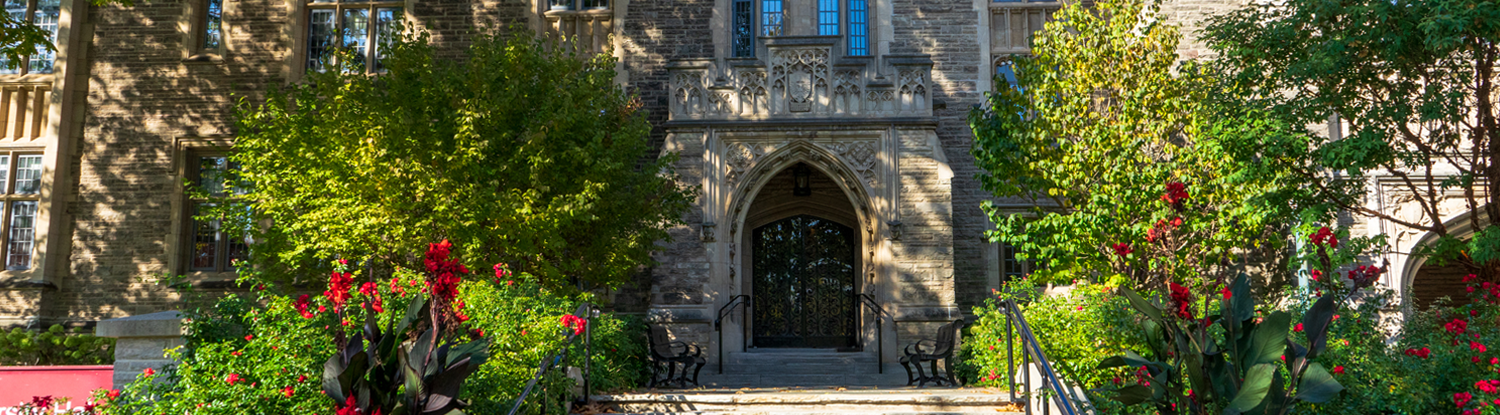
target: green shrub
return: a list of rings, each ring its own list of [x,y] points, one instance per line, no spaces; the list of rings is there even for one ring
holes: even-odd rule
[[[71,334],[60,325],[53,325],[45,331],[34,331],[14,328],[8,332],[0,333],[0,366],[99,365],[113,364],[115,339],[82,334],[84,330],[75,328]]]
[[[323,295],[308,295],[305,308],[299,308],[301,295],[275,293],[275,288],[217,299],[212,305],[188,311],[188,344],[172,353],[180,363],[159,372],[138,377],[105,410],[112,414],[264,414],[329,412],[334,403],[320,392],[323,363],[335,352],[332,329],[355,333],[366,313],[353,305],[345,313],[346,322],[338,320],[329,300]],[[461,398],[471,402],[471,413],[490,413],[507,411],[544,356],[562,346],[560,316],[575,311],[580,301],[551,292],[526,274],[510,281],[472,278],[459,284],[460,313],[467,319],[464,326],[490,339],[490,357],[466,383]],[[639,325],[607,313],[594,320],[594,352],[592,380],[598,390],[631,387],[642,384],[644,339]],[[419,273],[398,269],[392,279],[376,283],[383,310],[375,316],[383,327],[404,312],[413,294],[424,289]],[[571,397],[572,382],[558,369],[544,379],[537,394],[528,399],[527,413],[540,412],[544,404],[554,411]],[[366,296],[350,286],[351,305],[365,300]],[[255,277],[246,275],[241,282],[251,283]],[[578,362],[580,357],[569,356],[568,362]]]

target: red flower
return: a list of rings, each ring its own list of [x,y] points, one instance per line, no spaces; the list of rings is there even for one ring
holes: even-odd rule
[[[1467,327],[1467,322],[1459,319],[1455,319],[1450,322],[1444,325],[1445,329],[1452,334],[1457,335],[1462,334],[1466,331]]]
[[[457,295],[457,287],[460,280],[459,275],[468,273],[467,268],[459,264],[457,260],[449,257],[452,245],[449,241],[445,240],[440,243],[430,245],[423,261],[428,271],[428,288],[433,296],[446,303],[450,303]]]
[[[1476,279],[1477,279],[1477,275],[1473,274],[1467,274],[1467,276],[1462,279],[1463,284],[1464,283],[1468,283]]]
[[[1416,351],[1416,356],[1420,357],[1425,359],[1428,358],[1431,352],[1430,352],[1429,348],[1425,347],[1424,347]]]
[[[1320,247],[1326,244],[1330,247],[1337,248],[1338,244],[1337,238],[1329,227],[1323,226],[1309,237],[1311,243]]]
[[[326,310],[325,306],[321,305],[320,304],[317,308],[318,312],[326,312]]]
[[[1482,344],[1477,342],[1471,341],[1470,344],[1471,350],[1481,353],[1487,352],[1486,346]]]
[[[355,396],[351,394],[342,405],[336,404],[336,415],[358,415],[362,413],[357,406],[358,404]]]
[[[341,309],[350,297],[349,290],[353,285],[352,274],[333,271],[330,275],[328,289],[324,294],[332,303],[336,309]],[[323,311],[321,305],[319,311]]]
[[[308,311],[309,303],[309,295],[303,293],[296,301],[294,305],[300,315],[306,319],[310,319],[313,318],[313,314]]]
[[[1180,217],[1173,217],[1169,223],[1169,224],[1174,227],[1179,227],[1183,225],[1184,224],[1184,220]]]
[[[587,320],[571,314],[567,314],[562,316],[560,320],[564,327],[573,330],[575,335],[581,335],[585,329],[587,324]]]
[[[1321,283],[1321,279],[1323,275],[1323,273],[1319,270],[1314,269],[1310,271],[1310,275],[1313,280],[1316,281],[1320,281]]]
[[[1384,272],[1380,267],[1371,265],[1362,265],[1348,272],[1347,278],[1355,282],[1356,289],[1372,285],[1374,281],[1378,278],[1380,274]]]
[[[294,392],[294,388],[291,386],[286,386],[286,387],[282,389],[283,394],[288,398],[292,397]]]
[[[1170,296],[1173,307],[1177,310],[1176,315],[1180,318],[1187,320],[1191,320],[1193,316],[1190,309],[1190,305],[1192,301],[1192,296],[1188,288],[1173,282],[1169,282]]]
[[[1482,380],[1475,383],[1474,386],[1483,392],[1493,394],[1497,392],[1496,385],[1490,381]]]
[[[1227,288],[1224,288],[1219,291],[1222,295],[1224,300],[1229,300],[1232,298],[1232,294],[1231,290]]]
[[[148,367],[143,370],[143,374],[147,376],[153,376],[155,373],[154,369]]]
[[[1462,408],[1472,399],[1472,395],[1467,392],[1461,392],[1453,394],[1453,399],[1456,407]]]
[[[33,407],[38,408],[49,408],[49,409],[53,406],[54,398],[49,395],[45,396],[34,396],[31,403]]]
[[[496,281],[508,279],[512,274],[507,265],[503,263],[496,263],[493,267],[495,274]]]
[[[121,393],[118,389],[111,389],[106,395],[107,398],[112,400],[119,397]]]
[[[374,282],[366,282],[360,286],[359,292],[371,300],[371,308],[377,313],[383,312],[382,300],[381,300],[378,289],[378,285]]]
[[[230,354],[237,357],[242,356],[242,352],[238,351],[232,351]]]
[[[1180,209],[1182,204],[1189,196],[1185,189],[1186,187],[1184,183],[1175,181],[1166,183],[1166,192],[1159,198],[1162,200],[1173,206],[1175,208]]]
[[[246,341],[253,341],[251,340],[255,337],[252,335],[246,335],[245,338]]]
[[[1303,323],[1298,323],[1294,326],[1293,331],[1298,332],[1304,332]]]
[[[1345,370],[1343,366],[1339,365],[1333,369],[1333,373],[1336,374],[1344,374]]]
[[[1112,245],[1112,247],[1116,255],[1123,257],[1133,252],[1133,250],[1128,243],[1117,243]]]
[[[226,379],[226,381],[230,386],[237,382],[242,381],[241,377],[235,373],[230,373]]]

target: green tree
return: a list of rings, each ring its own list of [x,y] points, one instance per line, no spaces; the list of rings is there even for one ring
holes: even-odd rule
[[[241,164],[242,175],[229,183],[248,190],[239,206],[228,206],[239,226],[253,236],[252,260],[267,276],[323,279],[333,258],[370,259],[375,262],[422,270],[425,245],[449,238],[463,248],[454,253],[469,263],[507,263],[514,271],[532,273],[549,285],[562,288],[580,280],[606,284],[621,281],[645,262],[690,205],[693,190],[678,187],[670,156],[653,157],[648,125],[636,99],[613,82],[612,62],[602,56],[585,60],[523,34],[507,39],[478,36],[462,59],[438,59],[425,34],[404,37],[388,46],[380,76],[366,76],[361,69],[309,74],[310,81],[270,93],[265,102],[241,102],[232,160]],[[345,56],[345,70],[359,63]]]
[[[1291,173],[1286,179],[1306,188],[1317,202],[1303,206],[1306,219],[1327,220],[1340,211],[1380,218],[1400,226],[1441,235],[1441,241],[1423,253],[1457,263],[1492,280],[1500,276],[1500,231],[1488,225],[1476,226],[1473,238],[1464,242],[1445,223],[1439,204],[1449,194],[1462,193],[1464,214],[1476,224],[1490,224],[1500,220],[1500,134],[1496,119],[1495,61],[1500,52],[1500,3],[1492,0],[1287,0],[1274,7],[1247,7],[1213,19],[1203,36],[1220,56],[1211,67],[1225,89],[1222,106],[1236,112],[1260,111],[1286,127],[1281,134],[1270,134],[1245,141],[1245,156]],[[1363,202],[1368,177],[1379,174],[1395,178],[1392,191],[1412,196],[1422,212],[1415,220],[1368,208]],[[1317,134],[1304,126],[1329,124],[1330,120],[1342,121],[1342,134]]]
[[[1105,0],[1091,9],[1076,3],[1065,5],[1033,39],[1031,56],[1014,56],[1015,85],[992,92],[988,108],[974,110],[969,120],[977,138],[972,152],[983,171],[980,178],[985,188],[999,197],[1029,200],[1032,207],[1024,212],[1004,211],[987,202],[984,207],[997,227],[989,237],[1018,246],[1029,256],[1050,265],[1041,277],[1064,280],[1082,277],[1120,275],[1152,288],[1168,280],[1191,281],[1205,275],[1228,275],[1210,269],[1235,260],[1247,248],[1262,248],[1281,239],[1271,235],[1291,210],[1285,204],[1271,203],[1283,191],[1279,186],[1280,172],[1237,162],[1235,140],[1275,130],[1274,126],[1254,117],[1223,119],[1207,102],[1211,85],[1191,62],[1178,65],[1179,30],[1161,20],[1157,2],[1138,0]]]
[[[0,59],[5,59],[0,65],[8,69],[14,69],[26,63],[26,56],[47,51],[56,51],[52,38],[54,33],[37,26],[34,21],[26,20],[25,14],[0,13]],[[131,0],[90,0],[92,6],[100,6],[114,4],[130,6],[135,3]],[[20,3],[24,8],[24,1]]]

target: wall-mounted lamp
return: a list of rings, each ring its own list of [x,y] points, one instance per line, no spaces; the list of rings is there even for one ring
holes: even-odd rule
[[[793,170],[794,182],[793,196],[807,196],[811,195],[810,179],[811,169],[804,164],[799,163]]]

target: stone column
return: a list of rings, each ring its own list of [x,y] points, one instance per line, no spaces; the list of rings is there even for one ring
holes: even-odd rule
[[[94,331],[96,336],[116,338],[113,384],[116,389],[133,380],[147,367],[158,370],[174,361],[165,356],[165,351],[183,345],[183,318],[178,311],[167,311],[136,316],[100,321]]]

